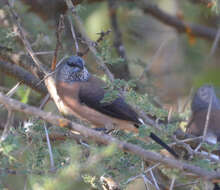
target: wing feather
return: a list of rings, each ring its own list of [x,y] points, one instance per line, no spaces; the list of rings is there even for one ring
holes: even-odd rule
[[[130,105],[127,104],[123,98],[119,97],[112,102],[110,103],[101,103],[101,101],[104,97],[105,92],[104,88],[106,84],[99,79],[93,76],[91,76],[88,82],[84,82],[80,84],[79,97],[80,102],[100,112],[105,114],[119,119],[131,121],[135,123],[140,123],[138,119],[138,116],[136,112],[132,109]]]

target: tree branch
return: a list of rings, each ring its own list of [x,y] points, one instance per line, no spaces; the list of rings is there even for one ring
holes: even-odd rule
[[[40,80],[38,79],[32,74],[27,71],[21,67],[17,66],[19,65],[8,63],[10,62],[5,62],[0,60],[0,69],[6,73],[12,76],[28,86],[37,91],[40,93],[45,95],[48,92],[43,82],[41,83],[40,84]]]
[[[192,165],[187,163],[183,161],[176,160],[172,158],[166,157],[154,152],[149,151],[139,147],[139,146],[124,142],[110,136],[86,127],[66,119],[53,114],[49,112],[45,112],[41,110],[36,108],[12,99],[5,96],[0,93],[0,102],[9,108],[13,110],[22,112],[31,115],[38,117],[54,125],[60,125],[58,126],[63,127],[79,132],[84,138],[91,139],[97,142],[100,142],[104,144],[115,144],[120,150],[127,151],[133,154],[140,156],[143,160],[148,161],[159,162],[168,166],[172,168],[176,168],[180,170],[190,172],[194,174],[199,177],[201,177],[206,180],[213,180],[220,179],[220,172],[208,171],[197,166]]]
[[[210,40],[214,40],[216,36],[217,32],[217,29],[200,25],[186,23],[179,19],[175,16],[173,16],[165,12],[156,6],[156,5],[148,3],[148,1],[146,0],[142,0],[140,4],[139,2],[139,7],[145,14],[149,14],[153,17],[157,19],[161,22],[176,29],[178,32],[182,33],[186,33],[188,28],[190,28],[192,34],[198,37],[204,38]]]
[[[118,24],[117,13],[118,2],[114,0],[107,0],[109,12],[109,15],[113,32],[114,40],[114,45],[117,53],[119,57],[123,58],[123,62],[113,67],[112,68],[116,77],[118,78],[122,78],[121,77],[127,80],[129,79],[130,75],[128,65],[128,61],[124,45],[123,46],[122,35]]]

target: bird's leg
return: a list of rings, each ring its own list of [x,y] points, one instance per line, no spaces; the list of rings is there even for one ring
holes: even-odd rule
[[[102,128],[97,128],[96,126],[95,130],[98,131],[103,132],[105,134],[109,134],[115,130],[115,126],[112,124],[107,124]]]

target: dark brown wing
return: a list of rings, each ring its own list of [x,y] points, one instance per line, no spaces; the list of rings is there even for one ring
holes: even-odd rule
[[[112,102],[110,103],[101,103],[102,98],[103,99],[105,92],[104,88],[105,84],[104,82],[103,82],[99,79],[93,76],[91,76],[88,82],[83,82],[80,84],[79,97],[80,102],[85,104],[91,108],[95,109],[96,110],[109,116],[111,116],[119,119],[131,121],[138,124],[139,122],[137,113],[125,102],[123,98],[119,97]]]

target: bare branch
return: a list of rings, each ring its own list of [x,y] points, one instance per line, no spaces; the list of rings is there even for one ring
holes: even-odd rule
[[[176,168],[182,171],[187,171],[192,173],[206,180],[220,179],[220,172],[206,170],[197,166],[192,165],[187,163],[183,161],[176,160],[172,158],[166,157],[154,152],[149,151],[139,147],[139,146],[124,142],[110,136],[94,130],[83,126],[74,122],[72,122],[66,119],[41,110],[31,106],[29,106],[18,101],[12,99],[5,96],[0,93],[0,103],[1,103],[15,111],[23,112],[27,114],[36,116],[54,125],[60,125],[58,126],[63,127],[79,132],[84,138],[91,139],[97,142],[100,142],[104,144],[115,144],[120,150],[127,151],[133,154],[140,156],[143,160],[148,161],[150,160],[154,162],[159,162],[168,166],[172,168]]]
[[[71,19],[72,18],[68,16],[69,24],[70,22],[72,36],[75,44],[76,54],[77,55],[79,55],[79,47],[76,36],[73,24]]]
[[[206,118],[206,120],[203,133],[203,142],[205,142],[206,137],[208,129],[210,117],[212,106],[213,94],[210,99],[208,108]]]
[[[2,135],[0,139],[0,142],[5,140],[9,134],[12,122],[12,121],[14,117],[13,111],[9,108],[8,111],[8,116],[7,121],[4,128]]]
[[[64,29],[64,19],[63,15],[60,15],[60,17],[58,25],[56,29],[56,47],[54,52],[53,61],[52,59],[51,69],[52,71],[55,70],[57,62],[58,52],[59,52],[59,48],[62,47],[61,38],[61,34]]]
[[[0,66],[1,70],[2,70],[6,73],[14,77],[23,83],[42,94],[46,94],[48,92],[44,84],[42,83],[39,84],[40,80],[38,79],[33,75],[21,67],[17,65],[9,63],[9,62],[0,61]],[[40,85],[37,85],[38,84]]]
[[[171,182],[169,190],[173,190],[174,185],[175,181],[175,177],[173,177]]]
[[[51,166],[50,171],[53,172],[55,171],[55,167],[54,162],[52,150],[50,140],[48,133],[47,127],[45,122],[44,121],[44,126],[46,137],[48,148],[50,158],[50,162]]]
[[[147,0],[142,0],[140,4],[139,2],[139,8],[143,10],[144,13],[149,14],[157,19],[161,22],[176,29],[177,31],[181,33],[185,33],[187,32],[187,28],[189,28],[191,29],[191,33],[195,36],[203,38],[210,40],[214,40],[216,36],[217,32],[217,29],[204,26],[195,24],[192,24],[186,23],[179,19],[175,16],[173,16],[165,12],[159,8],[154,4],[150,4]]]
[[[127,79],[129,78],[129,74],[128,61],[124,45],[123,46],[122,34],[119,27],[118,23],[117,14],[117,10],[118,4],[117,6],[118,1],[112,0],[108,0],[109,14],[110,19],[113,32],[114,36],[114,45],[116,49],[116,51],[119,57],[123,59],[123,63],[122,63],[120,68],[120,72],[115,72],[118,73],[125,79]]]
[[[217,47],[218,47],[220,36],[220,27],[217,32],[216,36],[213,43],[209,56],[213,56],[215,52]]]

